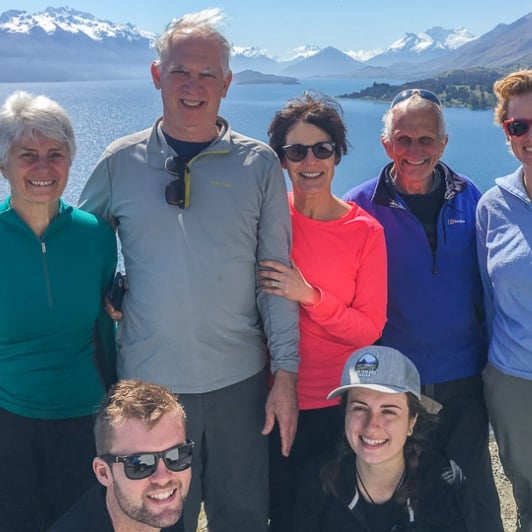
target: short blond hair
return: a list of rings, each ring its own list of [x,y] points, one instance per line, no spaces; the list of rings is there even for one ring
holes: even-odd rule
[[[514,96],[527,93],[532,91],[532,69],[523,69],[509,74],[503,78],[494,82],[493,89],[498,101],[494,114],[495,123],[501,124],[508,119],[508,106],[510,98]]]
[[[101,455],[110,452],[115,429],[131,419],[141,420],[151,429],[166,414],[175,415],[185,426],[186,418],[185,412],[176,395],[163,386],[138,380],[121,380],[112,386],[104,398],[95,419],[94,431],[97,455]]]

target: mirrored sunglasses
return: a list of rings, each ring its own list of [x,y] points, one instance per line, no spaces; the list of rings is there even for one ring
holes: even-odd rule
[[[519,137],[527,134],[532,124],[532,119],[510,119],[504,121],[503,124],[505,130],[508,135],[512,137]]]
[[[165,168],[166,172],[175,177],[165,188],[165,197],[168,204],[183,209],[189,205],[190,185],[190,181],[186,171],[186,164],[184,160],[177,156],[170,157],[165,160]]]
[[[124,471],[127,478],[133,480],[138,480],[148,478],[156,471],[159,459],[162,459],[166,467],[171,471],[176,472],[183,471],[192,466],[194,442],[187,439],[186,443],[177,445],[164,451],[156,452],[147,452],[123,456],[119,456],[110,454],[104,454],[99,457],[108,464],[117,463],[122,463],[124,467]]]
[[[315,158],[323,160],[331,157],[335,152],[335,142],[325,141],[323,142],[319,142],[312,145],[294,144],[282,146],[281,149],[288,160],[295,162],[302,162],[306,157],[310,148]]]
[[[410,89],[404,90],[397,94],[393,99],[391,103],[390,108],[392,108],[401,102],[410,98],[415,95],[417,95],[424,99],[432,102],[441,107],[441,102],[439,98],[436,94],[431,91],[424,89],[420,89],[416,88],[414,89]]]

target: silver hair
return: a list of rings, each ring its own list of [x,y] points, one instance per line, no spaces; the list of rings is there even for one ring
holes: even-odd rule
[[[37,133],[47,137],[67,144],[70,162],[74,159],[76,152],[75,134],[69,117],[65,110],[58,103],[43,95],[35,96],[25,91],[16,91],[7,98],[0,109],[0,164],[6,165],[9,151],[14,143],[27,138],[34,138]]]
[[[155,62],[158,66],[167,59],[170,47],[174,38],[179,35],[184,36],[198,36],[212,39],[220,45],[223,59],[222,68],[224,76],[228,74],[230,70],[229,65],[231,54],[231,46],[229,42],[215,27],[225,21],[225,16],[220,8],[210,8],[194,13],[184,15],[178,19],[172,19],[162,34],[156,40],[154,44],[158,57]]]
[[[438,132],[440,139],[445,138],[447,134],[445,118],[443,112],[442,107],[433,102],[422,97],[417,94],[413,94],[410,98],[400,102],[394,106],[389,108],[384,114],[382,118],[383,126],[382,135],[384,139],[389,141],[393,135],[393,123],[394,115],[398,108],[405,107],[412,110],[428,110],[432,111],[437,115],[438,121]]]

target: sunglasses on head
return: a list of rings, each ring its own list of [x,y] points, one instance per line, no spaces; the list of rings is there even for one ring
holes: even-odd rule
[[[190,181],[186,171],[186,162],[178,156],[173,157],[170,157],[165,160],[165,171],[176,178],[166,185],[165,193],[165,197],[168,204],[183,209],[189,205],[190,185]]]
[[[527,134],[532,124],[532,119],[507,119],[503,123],[504,128],[507,134],[512,137],[519,137]]]
[[[282,146],[281,149],[288,160],[295,162],[302,162],[306,157],[310,148],[315,158],[323,160],[331,157],[335,152],[335,143],[330,141],[322,141],[324,142],[319,142],[312,145],[294,144]]]
[[[124,471],[127,478],[133,480],[138,480],[148,478],[156,471],[159,459],[162,459],[166,467],[171,471],[176,472],[183,471],[191,467],[193,456],[194,441],[187,440],[185,444],[180,444],[166,450],[165,451],[140,453],[124,456],[120,456],[109,454],[104,454],[99,457],[108,464],[117,463],[122,463],[124,467]]]
[[[441,102],[438,96],[434,93],[428,90],[424,89],[419,89],[410,89],[404,90],[398,94],[394,97],[391,103],[390,108],[392,108],[401,102],[410,98],[415,95],[417,95],[424,99],[432,102],[441,107]]]

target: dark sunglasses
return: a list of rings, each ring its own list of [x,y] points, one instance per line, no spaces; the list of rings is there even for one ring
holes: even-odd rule
[[[156,471],[159,459],[162,459],[166,466],[171,471],[176,472],[183,471],[191,467],[193,456],[194,441],[187,440],[185,444],[180,444],[164,451],[140,453],[126,456],[118,456],[110,454],[104,454],[99,457],[108,464],[117,463],[123,463],[125,474],[128,479],[137,480],[148,478]]]
[[[527,134],[532,124],[532,119],[508,119],[503,122],[504,129],[509,136],[515,137],[519,137]]]
[[[424,99],[432,102],[441,107],[441,102],[438,96],[434,93],[428,90],[424,89],[417,89],[410,89],[404,90],[396,95],[393,99],[391,103],[390,108],[392,108],[399,103],[410,98],[415,95],[417,95]]]
[[[171,175],[177,178],[166,185],[165,193],[165,197],[168,204],[183,209],[189,205],[190,185],[189,177],[186,171],[186,162],[181,158],[176,156],[174,157],[170,157],[165,160],[165,171]]]
[[[326,141],[322,142],[319,142],[312,145],[294,144],[282,146],[281,149],[288,160],[295,162],[302,162],[306,157],[310,148],[315,158],[323,160],[331,157],[335,152],[335,143],[330,141]]]

